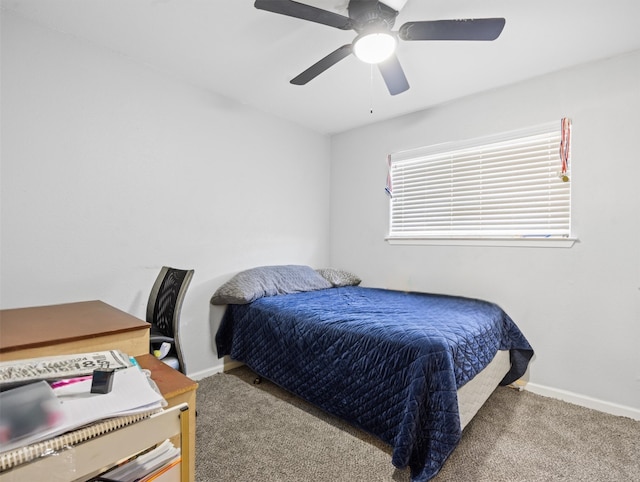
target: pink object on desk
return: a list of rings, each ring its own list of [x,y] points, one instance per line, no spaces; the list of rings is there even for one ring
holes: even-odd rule
[[[58,388],[72,384],[92,379],[92,375],[88,375],[88,376],[77,377],[55,381],[55,382],[51,383],[51,388],[55,389]]]

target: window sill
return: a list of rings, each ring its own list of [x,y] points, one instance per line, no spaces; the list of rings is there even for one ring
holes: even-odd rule
[[[558,238],[536,237],[516,237],[494,238],[399,238],[388,237],[384,239],[391,245],[420,245],[443,246],[478,246],[501,247],[533,247],[556,248],[570,248],[579,240],[576,238]]]

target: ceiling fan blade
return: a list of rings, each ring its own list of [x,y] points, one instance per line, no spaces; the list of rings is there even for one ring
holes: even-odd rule
[[[296,85],[303,85],[305,84],[352,53],[352,44],[346,44],[337,49],[310,67],[289,82]]]
[[[379,70],[384,80],[391,95],[396,95],[409,89],[409,85],[403,70],[397,57],[394,53],[390,58],[378,64]]]
[[[256,0],[254,4],[255,8],[267,11],[314,22],[345,30],[352,30],[352,22],[350,18],[342,15],[305,4],[289,0]]]
[[[501,33],[505,24],[505,18],[487,18],[483,19],[471,19],[449,20],[407,22],[399,29],[399,37],[403,40],[413,41],[418,40],[457,40],[490,41],[495,40]]]

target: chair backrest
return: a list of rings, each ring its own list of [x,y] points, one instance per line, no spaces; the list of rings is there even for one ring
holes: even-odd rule
[[[161,270],[152,288],[147,306],[146,321],[155,326],[159,332],[166,336],[174,338],[177,343],[181,307],[188,287],[194,274],[194,270],[182,270],[164,266]]]

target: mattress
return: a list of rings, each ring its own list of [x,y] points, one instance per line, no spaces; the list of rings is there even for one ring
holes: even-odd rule
[[[479,373],[472,379],[457,390],[459,411],[461,430],[467,425],[494,391],[510,368],[510,359],[508,350],[500,350],[496,354],[492,361]]]

